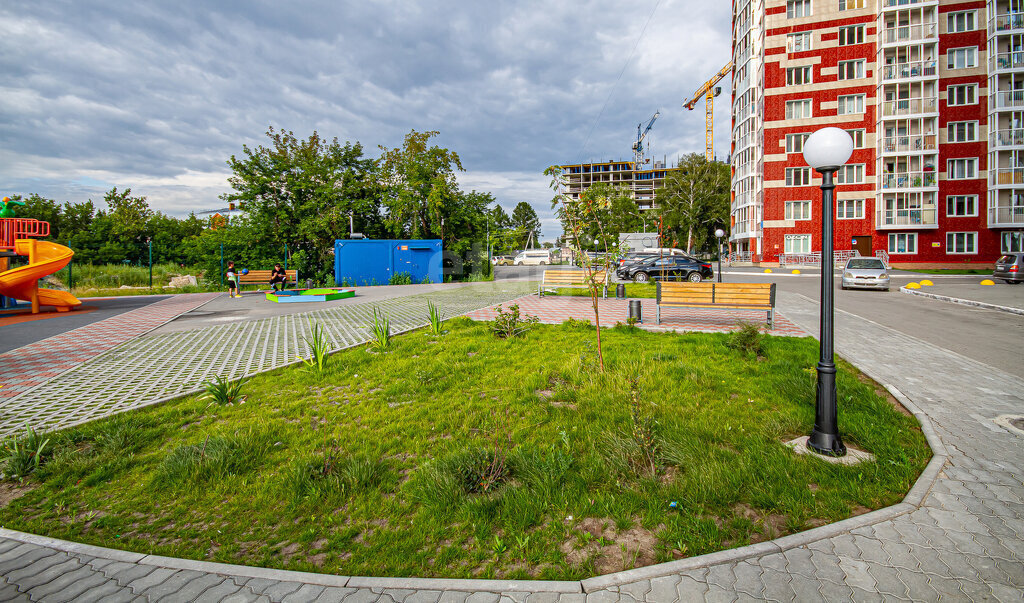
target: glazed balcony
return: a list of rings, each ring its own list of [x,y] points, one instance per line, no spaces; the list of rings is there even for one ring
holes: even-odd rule
[[[1003,90],[990,95],[990,107],[994,109],[1009,108],[1017,108],[1024,107],[1024,90]]]
[[[883,81],[891,81],[923,77],[933,77],[937,76],[937,62],[934,60],[919,60],[885,65],[881,67],[881,77]]]
[[[988,213],[988,228],[1017,227],[1024,225],[1024,205],[996,205],[989,207]]]
[[[1024,167],[1017,167],[1015,168],[997,168],[989,170],[990,177],[989,178],[990,185],[994,186],[1007,185],[1020,185],[1024,184]]]
[[[938,227],[937,220],[938,210],[933,206],[905,209],[881,209],[876,212],[876,229],[911,229],[915,228],[928,229],[934,229]]]
[[[881,108],[882,115],[886,117],[901,116],[905,116],[937,112],[938,102],[935,97],[924,97],[882,101]]]
[[[912,189],[928,187],[936,187],[938,180],[935,171],[907,171],[888,174],[883,174],[879,175],[879,187],[884,190],[895,190]]]
[[[883,9],[887,9],[911,7],[926,5],[936,5],[938,0],[882,0],[881,4]]]
[[[994,33],[1014,33],[1017,31],[1024,31],[1024,12],[1011,12],[994,15],[989,21],[990,30]]]
[[[1006,52],[994,53],[990,58],[990,70],[997,71],[1017,70],[1024,69],[1024,51],[1016,51],[1012,52]]]
[[[882,33],[882,42],[887,45],[892,44],[904,44],[937,40],[938,28],[935,23],[923,23],[918,24],[890,27],[886,27]]]
[[[1024,145],[1024,130],[1020,129],[1002,129],[990,133],[990,141],[994,148],[1004,148],[1020,146]]]
[[[883,138],[881,142],[881,151],[883,154],[921,151],[932,151],[936,150],[937,138],[936,134],[928,134],[924,135],[902,135],[887,137]]]

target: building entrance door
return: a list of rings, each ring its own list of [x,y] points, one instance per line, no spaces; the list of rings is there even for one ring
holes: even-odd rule
[[[868,235],[858,236],[852,238],[851,244],[851,248],[859,253],[859,255],[869,257],[873,255],[872,246],[872,237]]]

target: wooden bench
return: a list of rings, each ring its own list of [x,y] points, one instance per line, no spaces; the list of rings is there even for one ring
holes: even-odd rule
[[[269,286],[272,270],[251,270],[246,274],[237,273],[239,288],[244,285],[251,284],[261,284]],[[297,270],[286,270],[286,279],[285,284],[298,284]]]
[[[742,283],[722,283],[706,282],[700,283],[678,282],[657,282],[657,321],[660,325],[662,307],[716,308],[762,310],[767,311],[767,321],[769,329],[773,327],[775,298],[775,283],[746,284]]]
[[[563,288],[579,288],[588,289],[590,285],[587,280],[587,274],[585,270],[545,270],[543,274],[543,279],[538,291],[538,296],[543,297],[545,291],[552,292],[556,289]],[[603,284],[603,297],[607,298],[608,291],[607,274],[605,271],[598,271],[594,276],[596,281]]]

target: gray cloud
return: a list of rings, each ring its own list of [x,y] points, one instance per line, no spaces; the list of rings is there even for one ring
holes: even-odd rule
[[[662,110],[649,142],[657,157],[703,150],[703,112],[682,110],[681,102],[730,58],[729,3],[662,0],[621,82],[615,80],[656,0],[628,5],[604,0],[570,5],[529,0],[502,3],[365,1],[357,3],[183,2],[6,3],[0,10],[0,64],[6,76],[0,86],[0,186],[5,194],[35,192],[61,200],[99,199],[111,186],[130,187],[162,211],[177,215],[218,206],[217,195],[227,190],[225,160],[246,145],[262,144],[267,126],[362,142],[368,154],[377,155],[376,145],[397,146],[409,129],[441,131],[438,142],[459,152],[468,171],[461,180],[468,187],[491,191],[507,209],[522,199],[532,202],[545,221],[545,238],[557,235],[549,209],[550,192],[541,171],[552,163],[628,158],[637,123]],[[718,155],[727,153],[729,108],[725,94],[716,107]],[[607,109],[595,128],[593,124],[610,93]]]

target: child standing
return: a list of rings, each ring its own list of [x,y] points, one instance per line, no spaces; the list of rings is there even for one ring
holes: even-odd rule
[[[229,296],[233,298],[242,296],[238,292],[237,276],[235,270],[233,261],[229,261],[227,265],[226,277],[228,286]]]

